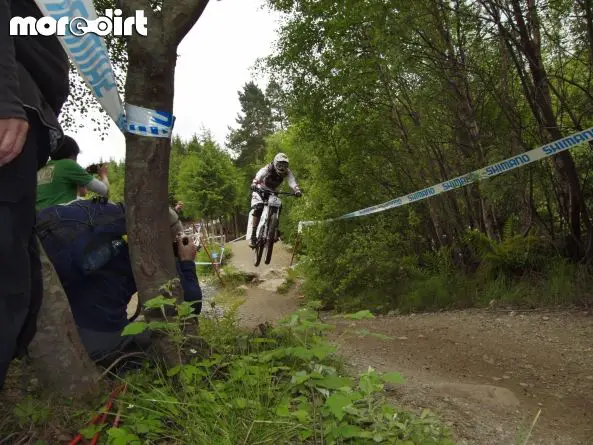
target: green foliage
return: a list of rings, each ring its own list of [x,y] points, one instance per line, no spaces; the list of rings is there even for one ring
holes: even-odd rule
[[[271,441],[278,443],[313,443],[321,441],[328,444],[350,443],[355,444],[387,443],[453,445],[449,432],[427,410],[418,415],[396,408],[386,396],[384,387],[406,383],[403,377],[395,372],[380,374],[371,368],[357,377],[344,376],[334,356],[335,349],[326,342],[323,334],[331,327],[319,321],[315,303],[285,318],[265,336],[255,336],[236,327],[235,311],[231,309],[224,317],[203,318],[200,327],[202,336],[210,346],[211,353],[161,372],[157,370],[144,370],[127,378],[128,390],[120,402],[124,421],[121,428],[108,430],[108,444],[158,442],[165,439],[171,444],[192,443],[232,444]]]
[[[288,277],[287,277],[285,281],[279,286],[278,287],[276,291],[280,294],[284,294],[288,293],[290,289],[294,286],[295,282],[294,278]]]
[[[469,247],[477,254],[481,261],[480,266],[487,277],[494,279],[502,276],[515,277],[520,277],[527,273],[540,272],[549,264],[549,258],[555,254],[545,240],[531,235],[526,236],[516,235],[505,237],[502,242],[497,242],[489,238],[479,231],[469,231],[466,236],[464,241],[468,243]]]
[[[212,265],[197,265],[197,271],[199,276],[210,275],[216,274]],[[221,268],[228,264],[229,261],[233,254],[232,249],[229,244],[226,244],[224,248],[224,254],[222,258],[222,263]],[[217,256],[217,261],[220,261],[222,250],[220,245],[216,244],[211,244],[207,246],[207,247],[211,255],[214,254]],[[210,263],[211,260],[203,247],[198,253],[196,257],[196,261],[206,263]]]
[[[168,336],[177,348],[177,353],[179,357],[183,349],[187,344],[191,344],[195,337],[187,333],[185,329],[188,324],[196,323],[198,316],[193,311],[193,305],[197,302],[191,302],[183,301],[178,304],[174,297],[173,292],[173,288],[180,285],[179,277],[172,280],[164,284],[161,288],[161,295],[158,295],[144,303],[144,309],[157,310],[162,313],[164,321],[158,320],[152,320],[147,322],[141,321],[135,321],[126,325],[122,332],[121,336],[137,335],[147,330],[164,334]],[[172,317],[167,315],[169,307],[175,310],[175,316]]]
[[[89,421],[89,412],[95,409],[101,401],[97,400],[80,400],[64,398],[62,394],[56,394],[31,382],[24,397],[14,384],[18,380],[22,382],[29,379],[24,376],[33,377],[29,374],[22,375],[23,367],[15,366],[10,370],[8,384],[4,388],[2,402],[0,406],[0,436],[5,443],[28,443],[38,445],[49,445],[63,442],[65,432],[68,437],[72,432],[73,428],[82,427]],[[84,437],[91,437],[99,428],[92,429],[87,427],[80,430]]]
[[[18,420],[20,426],[27,426],[31,424],[38,425],[46,421],[49,417],[50,411],[48,407],[40,404],[29,396],[17,404],[13,411],[15,416]]]
[[[183,155],[175,154],[171,157],[181,157],[173,163],[177,171],[171,173],[177,177],[173,192],[185,205],[183,216],[193,219],[202,218],[210,220],[229,215],[234,212],[238,196],[238,175],[229,156],[219,148],[207,132],[200,140],[195,139],[186,146]]]
[[[585,289],[593,283],[588,272],[589,266],[572,264],[561,257],[547,239],[531,234],[524,236],[507,232],[508,237],[500,241],[494,241],[478,231],[469,231],[458,244],[430,252],[421,242],[413,250],[404,228],[389,231],[392,221],[384,220],[379,216],[376,221],[334,223],[334,230],[327,232],[322,226],[310,229],[306,238],[306,258],[299,267],[304,271],[305,277],[302,292],[310,298],[323,300],[325,307],[345,311],[361,309],[382,312],[397,308],[402,312],[459,308],[488,305],[492,300],[502,305],[524,306],[590,304],[592,294]],[[341,235],[346,231],[342,224],[348,227],[349,237]]]
[[[224,316],[202,317],[200,323],[200,338],[208,347],[198,351],[192,344],[177,336],[178,327],[188,322],[187,310],[170,298],[173,282],[163,285],[162,295],[147,302],[146,306],[152,308],[176,307],[177,316],[169,318],[166,323],[147,323],[154,329],[166,332],[179,348],[179,354],[190,358],[170,367],[146,368],[126,374],[127,391],[117,399],[112,411],[121,413],[121,427],[101,426],[84,426],[96,407],[77,414],[69,407],[67,423],[60,426],[71,433],[72,425],[80,425],[83,437],[90,439],[96,432],[101,432],[100,443],[105,445],[155,443],[165,442],[170,444],[203,443],[231,444],[270,441],[278,443],[301,443],[354,444],[391,443],[453,445],[449,431],[427,409],[417,414],[400,409],[385,391],[390,385],[401,385],[406,381],[398,372],[379,373],[371,368],[357,376],[345,374],[334,347],[327,342],[324,334],[334,327],[320,321],[318,313],[320,302],[314,302],[287,317],[261,336],[239,328],[237,322],[237,304],[226,307]],[[55,417],[48,417],[47,405],[34,401],[24,401],[14,410],[22,429],[31,432],[38,426],[50,425],[52,433],[56,428]],[[47,444],[63,440],[63,432],[60,440],[42,434],[26,436],[32,440],[38,437],[48,437]],[[362,312],[358,314],[346,314],[346,318],[368,318],[369,314]],[[52,404],[52,411],[67,403],[61,399],[59,404]]]
[[[184,202],[185,207],[181,215],[181,219],[197,220],[202,219],[210,220],[228,216],[234,213],[239,203],[240,197],[239,185],[243,178],[241,172],[235,168],[229,155],[220,148],[209,131],[204,130],[200,136],[194,136],[190,141],[185,142],[178,138],[173,138],[171,151],[169,173],[169,184],[170,206],[180,200]],[[125,170],[124,163],[110,160],[107,164],[110,187],[109,200],[116,201],[124,201],[124,188]],[[93,197],[95,193],[89,192],[88,197]]]
[[[462,0],[451,4],[440,0],[355,2],[343,9],[332,1],[267,0],[269,9],[284,14],[274,52],[259,64],[282,88],[282,102],[289,125],[267,139],[270,148],[288,153],[305,188],[305,198],[288,202],[281,223],[293,244],[297,221],[329,218],[389,200],[513,156],[550,141],[550,124],[564,135],[593,125],[593,115],[585,103],[590,102],[592,49],[589,36],[580,22],[585,16],[585,3],[535,1],[537,17],[517,1],[518,14],[507,15],[508,2]],[[447,194],[380,214],[306,228],[299,253],[305,275],[304,294],[340,310],[428,310],[486,304],[492,299],[520,304],[546,304],[556,300],[556,283],[548,281],[571,242],[566,199],[560,196],[568,183],[551,161],[543,161]],[[537,83],[523,62],[531,57],[515,37],[518,17],[522,15],[534,43],[541,39],[542,60],[553,110],[542,120],[546,100],[532,95]],[[570,150],[576,165],[576,180],[583,189],[582,202],[589,206],[593,192],[587,173],[593,165],[593,155],[585,146]],[[582,284],[589,282],[576,267],[562,269]],[[584,301],[575,288],[561,298],[568,303]],[[590,225],[583,223],[582,253],[592,235]],[[503,18],[499,27],[491,25],[498,11]],[[523,281],[541,293],[525,292]]]

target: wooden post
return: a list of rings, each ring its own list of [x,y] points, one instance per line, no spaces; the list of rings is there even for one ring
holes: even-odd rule
[[[225,286],[223,281],[220,275],[218,268],[215,264],[213,259],[207,247],[206,248],[206,243],[204,242],[204,238],[200,235],[201,242],[202,246],[207,254],[218,277],[221,283],[222,288],[223,287]]]
[[[300,245],[300,234],[297,234],[297,238],[295,242],[295,244],[293,248],[291,259],[289,267],[292,267],[293,261],[296,254],[297,250]]]

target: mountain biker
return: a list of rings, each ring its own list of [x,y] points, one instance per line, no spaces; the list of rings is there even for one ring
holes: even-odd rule
[[[259,191],[276,191],[286,177],[289,186],[294,192],[297,197],[302,196],[302,193],[291,170],[289,168],[289,161],[287,155],[283,153],[278,153],[270,164],[263,167],[258,171],[251,184],[252,195],[251,202],[251,209],[252,217],[248,222],[247,237],[250,247],[255,247],[257,240],[256,232],[264,206],[264,201]]]

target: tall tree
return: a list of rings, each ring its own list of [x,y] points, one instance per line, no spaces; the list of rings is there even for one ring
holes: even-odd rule
[[[167,199],[170,141],[127,134],[125,196],[132,263],[141,303],[157,294],[159,287],[176,274],[167,221]],[[107,44],[120,87],[125,76],[125,94],[128,102],[155,109],[172,112],[174,90],[173,85],[177,46],[197,21],[208,4],[208,0],[181,0],[174,2],[139,0],[125,0],[123,5],[124,15],[133,15],[136,10],[148,12],[149,33],[148,37],[133,35],[127,39],[107,38]],[[31,346],[31,354],[35,359],[34,365],[37,370],[46,370],[42,380],[66,393],[82,393],[94,388],[95,370],[80,343],[65,294],[53,267],[44,260],[44,289],[47,297],[39,313],[39,332]],[[94,109],[101,109],[86,87],[72,69],[70,99],[61,116],[61,121],[66,128],[76,127],[76,115],[85,115]],[[116,0],[94,0],[98,12],[116,7]],[[106,121],[99,119],[95,124],[101,134],[108,128]],[[122,192],[115,187],[114,195]]]
[[[238,156],[236,164],[241,167],[252,164],[259,164],[265,156],[265,138],[273,133],[274,129],[274,120],[269,100],[266,97],[262,91],[254,82],[250,81],[245,84],[242,91],[238,92],[241,109],[241,114],[237,117],[236,121],[239,126],[237,129],[232,129],[228,135],[227,146]]]
[[[205,134],[202,139],[201,148],[196,152],[191,152],[185,156],[178,174],[179,194],[185,205],[184,213],[193,218],[203,218],[211,220],[230,215],[234,211],[237,198],[237,172],[229,156],[220,149],[209,134]]]
[[[272,120],[276,129],[285,130],[288,126],[288,118],[286,113],[287,99],[286,95],[281,86],[275,79],[272,79],[266,87],[265,96],[268,100],[272,116]]]
[[[43,270],[43,288],[44,296],[37,320],[37,332],[29,348],[29,354],[32,359],[32,364],[40,381],[47,387],[51,387],[65,395],[80,396],[95,392],[98,388],[96,381],[98,376],[97,370],[88,356],[80,341],[67,297],[53,266],[41,247],[41,262]],[[59,117],[62,125],[65,129],[81,128],[88,123],[88,119],[79,119],[87,116],[94,111],[99,111],[99,119],[91,118],[91,123],[97,131],[97,136],[103,138],[110,125],[109,119],[76,71],[71,64],[70,81],[70,96]],[[107,40],[111,61],[115,65],[116,79],[120,90],[123,85],[127,55],[124,42],[108,35]],[[116,199],[123,195],[123,180],[118,182],[118,170],[113,164],[112,177],[111,196]],[[94,4],[99,12],[115,6],[114,0],[95,0]]]

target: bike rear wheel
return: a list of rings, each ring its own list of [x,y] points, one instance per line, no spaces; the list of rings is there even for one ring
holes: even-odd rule
[[[265,263],[266,265],[270,263],[272,257],[273,249],[276,239],[276,233],[278,225],[278,218],[277,214],[273,214],[270,218],[267,240],[266,241],[266,250]]]

